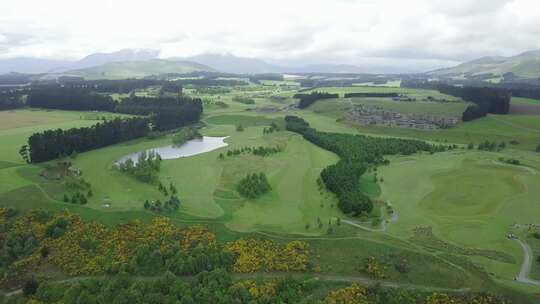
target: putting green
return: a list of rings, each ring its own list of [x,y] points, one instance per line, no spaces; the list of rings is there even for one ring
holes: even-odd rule
[[[466,216],[485,215],[497,210],[500,205],[523,190],[523,186],[519,181],[515,179],[515,174],[520,172],[514,168],[494,165],[488,165],[478,164],[471,160],[464,160],[461,167],[447,172],[434,174],[430,180],[436,188],[424,198],[420,203],[420,207],[434,214],[444,216]]]

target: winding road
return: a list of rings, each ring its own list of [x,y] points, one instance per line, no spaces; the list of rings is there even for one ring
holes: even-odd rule
[[[532,262],[532,259],[530,254],[531,250],[529,246],[524,242],[517,238],[512,239],[519,243],[522,248],[524,252],[524,260],[519,273],[516,277],[516,281],[529,284],[540,285],[540,281],[530,279],[529,274]]]

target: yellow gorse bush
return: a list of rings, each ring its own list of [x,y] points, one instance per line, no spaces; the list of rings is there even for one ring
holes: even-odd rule
[[[369,304],[368,300],[366,296],[366,289],[358,284],[353,284],[351,286],[332,291],[329,294],[324,301],[325,304]]]
[[[158,249],[163,253],[178,248],[186,250],[199,246],[213,247],[217,246],[216,236],[205,227],[200,225],[189,227],[184,229],[172,224],[168,218],[156,216],[148,226],[137,219],[111,228],[96,222],[85,222],[77,215],[65,211],[54,215],[44,221],[38,212],[29,212],[20,217],[13,223],[12,230],[22,233],[30,234],[40,241],[39,248],[30,255],[12,264],[9,270],[10,275],[27,272],[37,268],[44,263],[49,263],[57,266],[70,275],[90,275],[103,274],[109,269],[117,269],[129,263],[137,250],[143,246],[151,246]],[[53,237],[47,234],[47,229],[60,220],[65,221],[69,223],[62,235]],[[0,221],[6,221],[6,210],[0,209]]]
[[[301,241],[293,241],[283,246],[277,244],[269,240],[245,239],[240,239],[226,244],[225,249],[237,254],[237,259],[233,267],[233,271],[243,273],[247,273],[259,271],[303,271],[308,268],[309,258],[309,247],[308,243]]]

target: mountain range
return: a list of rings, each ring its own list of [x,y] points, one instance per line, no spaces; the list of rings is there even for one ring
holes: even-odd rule
[[[170,73],[184,73],[196,71],[215,71],[240,74],[275,73],[370,73],[374,74],[395,73],[409,73],[414,72],[405,67],[393,66],[389,64],[374,63],[367,62],[361,66],[345,64],[288,64],[280,62],[270,63],[260,59],[235,56],[231,54],[203,54],[187,57],[180,57],[160,58],[159,50],[145,49],[125,49],[110,53],[95,53],[75,61],[26,58],[0,59],[0,75],[11,72],[35,74],[47,74],[46,78],[64,75],[81,76],[89,79],[106,78],[116,79],[130,77],[142,77],[155,74]],[[458,77],[485,74],[502,75],[510,72],[521,78],[535,78],[540,77],[540,50],[527,52],[511,57],[494,56],[490,57],[484,57],[449,68],[441,69],[426,73],[430,75],[444,77]]]
[[[514,56],[507,57],[499,56],[484,57],[471,61],[463,63],[455,67],[442,69],[427,73],[429,74],[439,76],[456,77],[470,75],[492,74],[497,76],[501,76],[507,73],[511,73],[520,78],[536,78],[540,77],[540,50],[536,50],[532,51],[528,51]]]

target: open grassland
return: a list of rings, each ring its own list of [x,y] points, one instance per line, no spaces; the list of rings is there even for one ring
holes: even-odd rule
[[[524,166],[514,166],[498,163],[498,157],[512,155],[511,151],[500,153],[458,152],[417,156],[415,161],[408,159],[401,161],[399,157],[394,158],[390,166],[380,169],[380,175],[384,178],[382,198],[390,201],[399,215],[399,220],[388,228],[389,233],[403,239],[411,239],[419,245],[425,246],[436,252],[466,255],[490,271],[497,280],[511,280],[518,271],[522,257],[521,249],[514,243],[505,237],[516,221],[531,222],[540,215],[535,202],[540,190],[533,185],[540,183],[540,175],[536,169]],[[531,153],[527,153],[521,161],[526,165],[531,164],[528,160],[536,157]],[[419,231],[412,233],[419,227],[431,227],[432,233]]]

